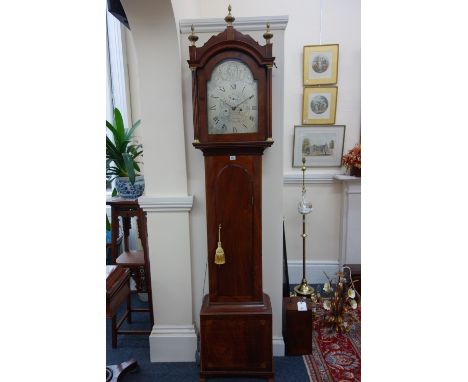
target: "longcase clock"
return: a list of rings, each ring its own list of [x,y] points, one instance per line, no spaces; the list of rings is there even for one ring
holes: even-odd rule
[[[194,46],[197,39],[192,26],[189,67],[192,71],[192,88],[194,135],[193,147],[203,151],[205,168],[209,294],[204,297],[200,315],[201,363],[200,380],[216,376],[254,376],[273,380],[272,343],[272,310],[269,296],[262,292],[262,221],[261,217],[262,177],[262,155],[265,149],[273,144],[271,133],[271,72],[273,64],[271,34],[268,28],[265,34],[266,44],[261,45],[248,35],[242,34],[232,26],[234,18],[230,13],[225,18],[227,26],[224,31],[212,37],[201,47]]]

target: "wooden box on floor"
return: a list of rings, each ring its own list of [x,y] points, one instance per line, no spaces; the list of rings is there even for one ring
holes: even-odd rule
[[[312,304],[310,300],[306,300],[307,307],[307,311],[298,311],[297,302],[302,301],[302,298],[297,297],[283,298],[283,335],[285,343],[285,355],[303,355],[312,353]]]
[[[264,304],[254,304],[236,305],[223,304],[217,305],[208,303],[208,296],[205,296],[202,307],[200,319],[201,325],[201,379],[218,376],[246,376],[273,379],[272,351],[272,314],[270,298],[264,293]]]

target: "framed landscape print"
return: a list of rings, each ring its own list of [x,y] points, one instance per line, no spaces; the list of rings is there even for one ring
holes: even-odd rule
[[[339,44],[332,44],[330,45],[326,45],[304,46],[304,85],[312,85],[337,84],[338,62]]]
[[[327,87],[305,87],[303,95],[303,117],[302,124],[335,124],[337,95],[337,87],[333,86]]]
[[[332,126],[295,126],[294,134],[293,155],[293,167],[302,167],[302,157],[306,158],[305,167],[340,167],[343,153],[343,149],[345,130],[345,125],[336,125]]]

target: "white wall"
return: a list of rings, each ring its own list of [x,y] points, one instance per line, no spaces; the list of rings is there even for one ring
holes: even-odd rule
[[[340,216],[342,196],[341,189],[341,184],[337,182],[327,184],[319,184],[307,185],[307,198],[312,201],[314,210],[306,217],[306,231],[308,235],[306,243],[307,248],[306,253],[307,260],[328,261],[338,261],[340,250]],[[283,212],[285,219],[285,228],[288,256],[288,260],[302,260],[302,237],[298,236],[302,233],[302,217],[297,211],[297,206],[298,202],[301,198],[301,186],[297,184],[289,184],[284,186],[283,203]]]
[[[345,124],[347,127],[345,143],[345,150],[350,148],[359,141],[360,129],[360,0],[255,0],[228,0],[224,1],[214,0],[202,0],[199,17],[205,18],[216,17],[224,17],[227,13],[227,5],[231,4],[234,17],[289,15],[288,27],[285,34],[285,107],[284,111],[285,137],[284,168],[285,172],[298,171],[291,168],[292,156],[293,126],[301,123],[303,84],[302,86],[303,49],[304,45],[320,44],[320,3],[322,3],[322,44],[335,43],[340,44],[338,82],[338,96],[336,124]],[[329,170],[313,170],[317,172],[328,172]],[[173,0],[173,4],[180,1]]]
[[[232,5],[232,14],[236,17],[288,15],[289,20],[285,35],[284,88],[284,142],[283,165],[285,174],[301,174],[300,169],[292,168],[292,153],[294,125],[301,124],[303,85],[303,46],[319,44],[321,29],[322,44],[333,43],[339,44],[338,92],[336,123],[346,125],[344,148],[345,152],[360,141],[360,0],[255,0],[201,0],[196,8],[193,1],[181,0],[173,0],[174,7],[183,12],[186,8],[180,5],[191,3],[198,15],[183,14],[183,18],[221,18],[226,15],[228,3]],[[339,245],[340,231],[341,184],[332,180],[330,175],[330,182],[323,184],[307,184],[308,194],[315,207],[314,211],[307,217],[308,244],[307,259],[334,262],[338,262],[340,255]],[[289,184],[284,186],[284,197],[283,212],[285,220],[288,260],[302,260],[302,241],[298,236],[302,229],[302,221],[296,209],[296,205],[300,197],[301,184]],[[335,174],[344,173],[340,167],[333,168],[307,169],[308,174]],[[320,28],[321,4],[322,2],[322,28]]]
[[[319,44],[321,33],[323,43],[340,43],[338,82],[338,96],[336,124],[346,124],[345,151],[359,141],[360,133],[360,0],[322,0],[322,28],[320,28],[321,0],[272,1],[232,0],[227,1],[211,0],[172,0],[176,29],[180,19],[213,18],[223,18],[227,13],[227,4],[232,4],[232,13],[236,17],[271,16],[288,15],[289,20],[284,37],[284,60],[276,61],[285,77],[282,84],[277,83],[276,88],[284,87],[284,100],[282,106],[276,106],[272,114],[283,114],[274,129],[275,146],[268,150],[276,150],[281,143],[282,159],[274,165],[282,168],[285,176],[297,176],[297,182],[283,185],[283,205],[278,204],[278,208],[285,218],[288,256],[290,261],[302,260],[302,242],[299,235],[302,229],[302,221],[296,207],[300,197],[300,170],[291,167],[294,125],[300,124],[302,113],[302,73],[303,46]],[[186,160],[188,193],[194,195],[194,204],[190,216],[190,238],[192,313],[194,322],[198,322],[206,260],[206,219],[205,214],[203,158],[202,153],[192,147],[191,82],[186,62],[188,50],[186,36],[180,36],[179,43],[182,96],[183,124],[185,131],[185,152],[180,153],[176,162],[181,165],[180,159]],[[307,184],[308,195],[314,206],[314,210],[307,218],[308,243],[307,260],[337,265],[340,255],[340,223],[342,184],[333,180],[333,174],[343,173],[341,168],[308,169],[307,174],[323,177],[321,181]],[[162,169],[173,166],[174,161],[166,160],[170,145],[158,148],[163,151],[154,152],[155,138],[164,139],[151,132],[151,140],[144,141],[146,167],[152,168],[152,172],[164,173],[171,179],[172,175]],[[275,271],[281,268],[281,259],[270,259],[266,254],[264,245],[263,267],[264,271],[264,289],[271,295],[276,295],[280,288],[280,280]],[[151,99],[139,99],[137,94],[132,94],[133,118],[138,119],[141,106],[146,103],[148,110],[161,98],[168,99],[164,89],[173,87],[169,84],[156,91],[147,89],[146,93]],[[137,92],[138,88],[138,58],[129,57],[130,87]],[[158,183],[149,184],[151,191],[163,195],[169,191],[168,179],[158,178]],[[149,50],[163,56],[168,46],[148,46]],[[181,193],[185,188],[184,181],[171,189],[172,193]],[[157,58],[146,52],[156,64],[149,73],[158,73]],[[127,38],[129,55],[136,54],[131,45],[131,38]],[[266,276],[265,265],[269,262],[273,273]],[[261,32],[253,33],[254,38],[263,43]],[[200,34],[199,47],[209,35]],[[274,334],[281,333],[277,321],[274,325]],[[277,245],[281,247],[281,233],[277,232]],[[181,172],[181,168],[176,171],[179,183]],[[264,161],[271,154],[266,150]],[[139,86],[143,87],[145,82],[141,79]],[[143,121],[143,131],[147,124]],[[281,189],[281,181],[276,185]],[[177,134],[180,140],[180,130]]]
[[[322,2],[322,43],[336,43],[340,44],[338,76],[338,92],[336,124],[346,124],[346,133],[344,145],[345,152],[360,140],[360,0],[296,0],[292,1],[242,0],[221,1],[217,0],[172,0],[174,15],[177,25],[180,19],[191,18],[223,18],[227,13],[227,5],[232,4],[232,12],[235,17],[289,15],[289,20],[285,35],[284,86],[284,145],[283,166],[285,174],[300,174],[300,170],[291,167],[294,125],[301,124],[303,84],[302,86],[303,46],[320,44],[320,6]],[[341,184],[330,179],[329,184],[307,184],[308,194],[315,207],[314,212],[307,217],[308,244],[307,259],[335,262],[339,260]],[[284,199],[283,212],[285,219],[285,224],[288,256],[288,260],[300,260],[302,256],[302,242],[298,235],[301,230],[301,218],[296,211],[295,205],[300,197],[300,184],[286,184],[284,188]],[[131,37],[127,37],[127,50],[130,56],[128,60],[132,98],[132,113],[135,121],[140,117],[137,81],[131,81],[136,75]],[[337,168],[307,169],[308,174],[335,174],[342,173],[343,169]],[[191,102],[191,97],[183,99],[184,105]]]

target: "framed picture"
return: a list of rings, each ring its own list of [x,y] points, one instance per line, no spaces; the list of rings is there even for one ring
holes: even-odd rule
[[[304,46],[304,85],[312,85],[335,84],[337,83],[338,62],[339,44],[330,44],[332,45]]]
[[[337,87],[333,86],[328,87],[304,87],[303,100],[303,117],[302,124],[334,124],[336,115],[337,91]]]
[[[343,153],[343,149],[345,129],[345,125],[336,125],[332,126],[295,126],[294,134],[293,155],[293,167],[302,167],[302,157],[306,158],[305,167],[337,167],[341,166],[341,161]]]

